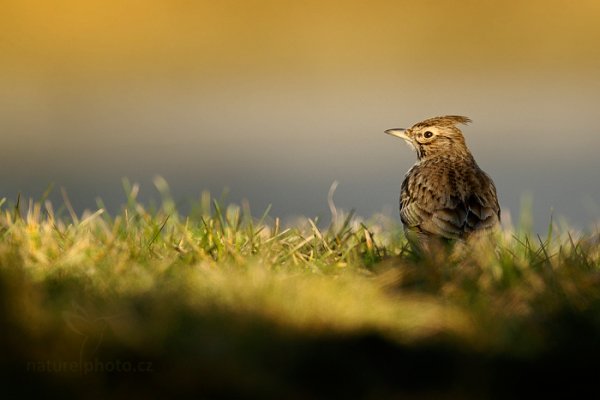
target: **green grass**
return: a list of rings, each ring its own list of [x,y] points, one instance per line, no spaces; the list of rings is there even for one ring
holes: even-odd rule
[[[0,345],[3,380],[27,394],[43,394],[56,390],[75,396],[90,392],[103,396],[199,394],[209,397],[284,397],[305,398],[336,396],[383,398],[401,395],[417,397],[488,397],[514,394],[522,384],[554,390],[568,389],[571,378],[584,385],[600,353],[600,241],[598,232],[580,233],[550,225],[545,238],[522,229],[501,231],[493,245],[482,245],[420,257],[412,254],[397,222],[379,215],[365,220],[338,211],[328,229],[308,218],[287,226],[266,214],[252,217],[248,206],[226,205],[205,194],[186,217],[177,212],[165,182],[158,180],[164,201],[153,209],[136,201],[137,187],[127,185],[127,201],[118,215],[110,215],[102,209],[77,215],[66,201],[60,212],[44,201],[0,205]]]

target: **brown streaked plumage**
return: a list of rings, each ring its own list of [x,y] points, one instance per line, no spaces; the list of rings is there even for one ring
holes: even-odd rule
[[[432,237],[447,239],[466,239],[477,233],[492,231],[500,224],[500,209],[494,184],[491,178],[480,169],[466,145],[462,132],[456,125],[472,122],[468,117],[451,115],[431,118],[417,123],[407,129],[388,129],[386,133],[402,138],[417,152],[418,160],[407,173],[401,186],[400,215],[408,236],[416,237],[420,243]]]

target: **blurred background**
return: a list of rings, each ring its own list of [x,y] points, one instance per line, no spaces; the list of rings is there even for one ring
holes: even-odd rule
[[[467,115],[475,121],[463,130],[479,165],[495,179],[504,213],[517,220],[523,195],[533,196],[535,229],[544,230],[553,212],[578,228],[591,228],[600,214],[598,109],[600,102],[600,2],[592,0],[573,2],[552,0],[508,1],[297,0],[206,0],[56,0],[52,1],[0,0],[0,196],[14,201],[18,194],[39,198],[51,182],[56,185],[51,198],[61,204],[59,187],[65,187],[76,210],[96,209],[98,197],[114,212],[125,200],[121,178],[141,183],[141,200],[159,197],[152,183],[154,175],[164,176],[183,210],[206,189],[217,195],[229,187],[228,201],[247,199],[256,215],[272,204],[272,216],[328,216],[327,191],[334,180],[339,181],[335,204],[364,216],[381,211],[396,216],[400,182],[416,157],[403,142],[383,134],[386,128],[405,127],[427,117],[446,114]]]

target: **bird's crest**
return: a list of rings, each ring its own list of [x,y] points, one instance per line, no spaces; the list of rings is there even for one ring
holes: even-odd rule
[[[457,124],[467,124],[471,122],[471,119],[465,116],[451,115],[442,116],[430,118],[420,122],[416,123],[412,128],[419,128],[431,126],[453,126]]]

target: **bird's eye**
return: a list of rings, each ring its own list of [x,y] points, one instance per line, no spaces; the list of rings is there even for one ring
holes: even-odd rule
[[[426,131],[424,134],[424,137],[427,138],[431,138],[433,135],[434,134],[430,131]]]

